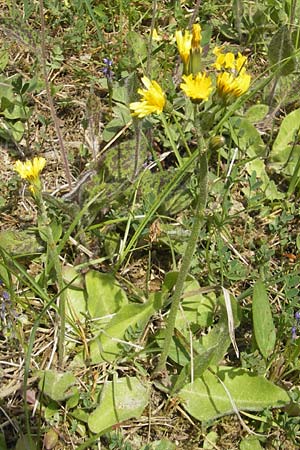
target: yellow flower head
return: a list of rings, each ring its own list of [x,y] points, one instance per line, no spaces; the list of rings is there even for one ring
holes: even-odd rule
[[[226,69],[235,69],[236,64],[235,62],[235,58],[234,54],[230,52],[226,53],[222,53],[222,49],[217,47],[213,50],[213,52],[217,58],[214,64],[213,65],[217,70]]]
[[[192,35],[191,48],[194,49],[198,49],[201,51],[200,43],[201,41],[201,26],[198,24],[194,24],[192,30]]]
[[[156,81],[152,81],[145,76],[141,79],[146,89],[138,89],[138,93],[142,96],[141,101],[138,102],[134,102],[129,105],[130,109],[133,110],[132,115],[137,117],[142,118],[153,113],[160,114],[163,110],[166,102],[166,98],[164,93],[161,87]]]
[[[192,41],[192,36],[188,30],[185,31],[184,36],[181,30],[175,32],[175,36],[178,49],[182,62],[187,65],[189,61]]]
[[[34,160],[26,160],[25,162],[17,161],[14,166],[14,170],[19,174],[21,178],[27,180],[30,184],[30,190],[34,195],[37,191],[41,189],[41,184],[39,176],[46,164],[46,159],[42,157],[34,157]]]
[[[189,97],[196,102],[207,101],[210,94],[212,90],[212,82],[210,78],[204,73],[199,73],[195,76],[191,74],[187,76],[183,75],[184,83],[181,83],[180,87],[185,93]]]
[[[231,99],[236,98],[244,94],[249,89],[251,77],[246,72],[245,66],[248,58],[239,53],[236,58],[232,52],[222,53],[222,48],[216,47],[213,51],[217,59],[213,66],[218,70],[223,70],[217,77],[217,94],[226,102]]]
[[[237,58],[232,52],[222,53],[222,48],[220,48],[216,47],[213,51],[213,52],[217,58],[214,64],[212,65],[218,70],[225,70],[223,69],[229,70],[233,73],[237,75],[244,69],[247,62],[247,57],[242,55],[239,51]]]
[[[232,74],[227,72],[220,73],[217,78],[217,91],[220,97],[227,101],[231,96],[236,98],[242,95],[249,89],[251,77],[244,72],[239,74],[237,77]]]
[[[16,162],[14,166],[14,170],[19,174],[22,179],[26,179],[29,183],[34,183],[39,177],[39,175],[45,166],[46,164],[46,159],[42,157],[34,157],[33,161],[29,160],[24,161],[26,162],[16,161]]]

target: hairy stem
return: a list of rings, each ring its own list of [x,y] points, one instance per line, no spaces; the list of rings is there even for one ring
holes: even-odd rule
[[[171,300],[171,307],[168,317],[164,340],[163,348],[156,368],[155,369],[154,374],[166,370],[166,363],[174,331],[176,318],[184,286],[184,283],[188,274],[194,252],[196,248],[199,232],[203,223],[204,213],[207,200],[207,181],[208,173],[207,152],[202,150],[199,157],[198,188],[198,195],[195,213],[195,217],[187,247],[183,258],[181,268],[178,275],[174,293]]]

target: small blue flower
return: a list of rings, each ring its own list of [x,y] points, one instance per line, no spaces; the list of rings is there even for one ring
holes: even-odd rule
[[[295,314],[295,319],[298,321],[296,322],[300,321],[300,311],[297,311]]]
[[[297,329],[296,326],[293,326],[292,329],[292,340],[298,339],[297,338],[297,332],[296,334]]]
[[[103,62],[105,65],[105,66],[102,70],[102,72],[106,78],[110,81],[112,80],[114,74],[112,70],[111,71],[112,64],[113,66],[113,61],[108,58],[103,58]]]
[[[8,292],[6,291],[5,290],[2,294],[3,299],[6,301],[8,301],[10,298],[10,296]]]
[[[113,61],[108,58],[103,58],[103,63],[108,66],[112,66],[113,62]]]

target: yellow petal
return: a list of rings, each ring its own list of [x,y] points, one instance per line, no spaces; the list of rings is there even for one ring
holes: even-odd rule
[[[145,76],[142,78],[142,82],[146,89],[139,88],[138,92],[141,96],[141,100],[138,102],[132,102],[129,106],[132,111],[132,115],[141,118],[153,113],[159,114],[163,111],[166,101],[165,95],[161,87],[156,81],[152,81]]]
[[[181,83],[180,86],[187,96],[196,101],[207,101],[210,94],[212,90],[212,80],[204,73],[199,73],[194,77],[192,73],[188,76],[183,76],[184,83]]]

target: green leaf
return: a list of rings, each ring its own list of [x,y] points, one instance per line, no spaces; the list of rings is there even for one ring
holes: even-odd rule
[[[269,110],[269,109],[268,105],[262,104],[257,104],[252,106],[246,111],[245,118],[251,123],[256,123],[264,119],[264,118],[267,114]]]
[[[53,235],[53,238],[56,244],[58,242],[62,234],[63,229],[62,226],[62,225],[58,220],[54,219],[53,219],[50,224]]]
[[[210,366],[213,359],[214,354],[218,348],[217,343],[215,346],[210,348],[207,350],[203,349],[193,355],[193,360],[187,363],[182,369],[175,382],[171,392],[173,394],[180,390],[191,378],[192,371],[193,369],[193,378],[200,378],[208,367]]]
[[[104,141],[107,142],[111,140],[126,124],[123,119],[123,118],[118,117],[111,120],[105,127],[103,131],[103,136],[102,136]]]
[[[70,397],[75,393],[77,389],[74,385],[76,382],[76,378],[72,373],[68,372],[60,373],[53,370],[47,370],[43,371],[39,371],[40,380],[38,386],[41,392],[49,396],[52,400],[57,401],[61,401],[65,400]]]
[[[127,34],[127,39],[128,45],[132,51],[133,55],[132,62],[136,65],[140,64],[147,56],[147,47],[146,42],[141,36],[139,33],[133,31],[129,31]]]
[[[84,322],[87,310],[87,306],[86,295],[85,290],[76,288],[70,287],[66,289],[66,320],[71,324],[75,324],[76,328],[76,322]]]
[[[83,407],[79,406],[81,407],[77,408],[71,412],[70,411],[70,415],[76,419],[77,420],[86,423],[88,422],[89,416],[88,412],[87,412],[81,408]]]
[[[187,412],[197,419],[205,422],[226,415],[234,413],[234,409],[227,393],[217,377],[220,378],[226,387],[238,410],[258,411],[268,407],[282,407],[290,402],[289,396],[285,391],[268,381],[262,376],[257,376],[243,369],[239,369],[228,367],[221,367],[216,371],[217,378],[214,374],[207,370],[202,377],[185,386],[178,394]]]
[[[67,284],[72,283],[66,290],[66,319],[71,325],[75,324],[74,328],[75,332],[78,328],[75,322],[84,322],[87,311],[87,305],[86,292],[84,289],[84,283],[83,276],[77,272],[75,268],[70,266],[63,266],[63,279]]]
[[[216,449],[217,445],[218,435],[215,431],[210,431],[209,433],[204,436],[203,450],[212,450]]]
[[[162,439],[164,440],[155,441],[150,444],[150,449],[148,443],[145,447],[144,445],[141,450],[147,450],[145,449],[154,450],[176,450],[176,445],[166,439]]]
[[[40,253],[43,251],[43,247],[37,238],[35,233],[31,233],[25,230],[17,231],[4,230],[0,232],[0,246],[4,249],[9,253],[15,256],[19,256],[32,255],[36,253]]]
[[[194,377],[200,377],[207,368],[207,367],[216,365],[223,359],[226,352],[231,343],[231,340],[228,327],[228,317],[224,299],[222,295],[218,300],[219,309],[216,310],[219,316],[218,321],[213,325],[208,333],[200,338],[193,339],[192,343],[193,349],[193,364],[191,364],[190,350],[191,342],[189,333],[175,333],[172,339],[168,356],[178,365],[184,366],[179,375],[173,387],[173,393],[181,388],[191,374],[192,369]],[[230,298],[233,317],[234,327],[238,327],[240,322],[240,309],[238,304],[232,295]],[[164,331],[161,331],[156,337],[157,344],[162,347],[164,339]]]
[[[113,110],[114,114],[118,117],[122,117],[125,113],[127,115],[127,119],[131,120],[132,118],[128,109],[125,105],[127,105],[129,102],[127,86],[123,86],[116,83],[113,88],[113,92],[112,99],[116,102],[123,103],[123,105],[119,105],[119,104],[113,108]]]
[[[229,121],[230,127],[231,136],[235,144],[251,158],[264,154],[265,145],[258,131],[250,121],[245,118],[237,117],[231,117]]]
[[[52,423],[57,422],[55,423],[59,423],[60,417],[60,410],[61,408],[59,404],[55,401],[51,400],[44,409],[44,417],[47,423],[51,422]]]
[[[184,366],[190,362],[190,346],[189,337],[185,336],[180,333],[175,333],[172,338],[168,354],[168,357],[178,365]],[[160,348],[162,349],[165,338],[165,330],[161,330],[155,337],[155,341]],[[196,354],[201,353],[202,348],[197,341],[193,341],[193,350]]]
[[[8,140],[12,136],[15,141],[18,142],[22,139],[25,129],[23,122],[19,121],[13,121],[15,122],[7,121],[6,124],[9,131],[3,130],[3,134],[1,129],[0,134],[7,136]]]
[[[273,144],[272,151],[271,155],[273,156],[278,154],[282,149],[288,147],[289,144],[294,141],[296,132],[299,132],[300,114],[300,107],[287,115],[283,120],[280,126],[280,128],[276,138]]]
[[[250,176],[255,172],[257,177],[261,180],[262,184],[261,183],[261,187],[267,199],[271,201],[281,199],[285,197],[285,194],[279,192],[274,181],[270,179],[266,172],[265,165],[263,161],[264,160],[256,159],[247,163],[246,163],[245,167],[247,171]]]
[[[298,234],[297,233],[296,240],[296,247],[299,252],[300,249],[300,235]]]
[[[128,336],[129,331],[138,336],[141,334],[149,319],[161,306],[161,296],[159,292],[152,295],[147,303],[143,304],[129,304],[122,307],[110,321],[98,337],[90,343],[90,356],[92,364],[96,364],[105,361],[114,361],[120,354],[124,353],[124,344],[128,343],[129,348],[134,348],[134,343],[132,337]]]
[[[300,117],[300,108],[288,114],[283,120],[269,156],[270,162],[270,167],[279,172],[288,175],[292,175],[294,171],[300,156],[300,146],[295,146],[291,155],[293,145],[297,139],[297,135],[299,135]]]
[[[259,440],[255,437],[253,436],[249,436],[241,441],[240,446],[240,450],[263,450],[263,448],[260,444]]]
[[[85,277],[86,288],[88,297],[87,300],[88,310],[92,318],[99,318],[113,314],[119,310],[120,308],[128,303],[127,297],[125,292],[117,283],[113,275],[106,273],[101,273],[94,270],[90,270]]]
[[[73,266],[67,265],[68,266],[63,266],[62,270],[63,272],[63,278],[66,284],[72,283],[71,286],[72,288],[83,289],[84,287],[84,282],[83,277]]]
[[[221,309],[219,321],[213,326],[210,332],[202,337],[199,341],[202,346],[208,351],[211,349],[215,349],[213,356],[210,362],[210,365],[218,365],[220,361],[224,356],[231,342],[228,326],[228,318],[224,298],[225,297],[221,296],[218,301]],[[234,325],[235,329],[239,326],[240,322],[240,318],[241,312],[239,305],[234,297],[230,296],[231,305]]]
[[[267,174],[263,160],[259,159],[260,155],[264,156],[265,145],[259,133],[254,126],[247,119],[238,117],[233,117],[229,119],[231,136],[236,145],[247,154],[247,156],[252,160],[246,163],[245,167],[250,176],[255,172],[257,176],[262,182],[261,188],[265,193],[266,197],[270,200],[281,199],[285,195],[279,192],[273,180],[271,181]]]
[[[270,305],[266,289],[264,283],[259,279],[255,284],[253,290],[253,296],[252,311],[254,331],[255,339],[259,349],[264,358],[268,358],[274,350],[276,339],[276,334]]]
[[[80,399],[80,395],[78,389],[72,396],[68,398],[66,402],[66,406],[68,409],[72,409],[76,407],[78,404]]]
[[[0,70],[3,71],[7,65],[9,61],[9,54],[7,50],[2,48],[0,51]]]
[[[191,281],[187,281],[184,286],[183,299],[181,304],[182,308],[178,312],[175,325],[177,329],[184,332],[190,327],[196,332],[201,327],[207,327],[212,324],[214,313],[216,306],[216,295],[212,292],[205,295],[200,293],[200,286],[197,280],[193,280]]]
[[[29,114],[29,108],[19,103],[16,96],[12,101],[10,99],[6,97],[2,97],[1,105],[2,111],[3,116],[8,119],[13,120],[21,119],[25,120],[28,118]]]
[[[139,418],[149,401],[150,392],[149,387],[141,383],[137,378],[131,377],[127,377],[111,381],[105,382],[100,398],[100,405],[90,415],[88,421],[89,429],[94,433],[101,433],[109,429],[116,424],[132,418]]]
[[[294,50],[289,29],[288,29],[287,25],[283,25],[273,36],[269,45],[268,52],[268,56],[271,64],[275,65],[274,69],[277,69],[279,64],[281,66],[278,74],[282,76],[287,76],[295,70],[295,57],[293,56]]]

